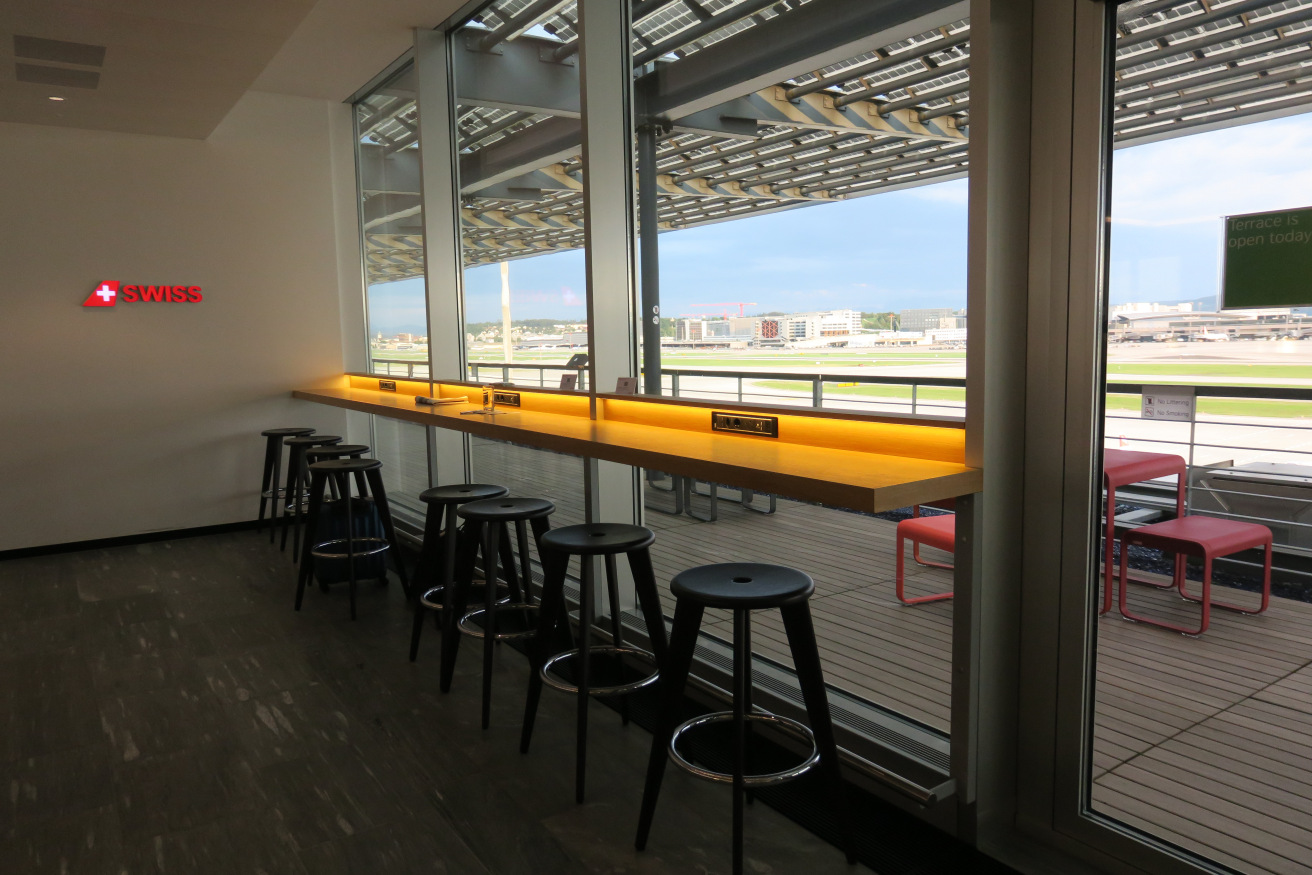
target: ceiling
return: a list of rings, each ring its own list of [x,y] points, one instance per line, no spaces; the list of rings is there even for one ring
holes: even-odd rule
[[[248,89],[343,101],[409,47],[412,28],[437,26],[460,5],[461,0],[93,0],[5,0],[0,3],[0,121],[204,139]]]

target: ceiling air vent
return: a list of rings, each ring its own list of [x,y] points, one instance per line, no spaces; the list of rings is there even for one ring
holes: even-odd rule
[[[42,85],[87,89],[98,89],[100,74],[97,70],[77,68],[103,67],[107,47],[16,34],[13,39],[15,57],[19,59],[15,65],[17,81]],[[42,63],[27,63],[23,61],[46,62]]]
[[[99,72],[21,63],[15,63],[17,81],[38,84],[88,89],[95,89],[99,86]]]
[[[44,61],[84,66],[103,67],[106,47],[30,36],[16,35],[13,38],[15,57],[28,60]]]

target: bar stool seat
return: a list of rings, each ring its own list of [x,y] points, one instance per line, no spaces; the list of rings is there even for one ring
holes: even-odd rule
[[[610,523],[591,523],[553,529],[544,536],[543,547],[574,555],[598,555],[627,552],[648,547],[655,541],[655,534],[644,526]]]
[[[1235,520],[1187,515],[1175,519],[1139,527],[1123,534],[1119,570],[1120,611],[1123,617],[1189,635],[1201,635],[1210,626],[1210,608],[1216,607],[1242,614],[1260,614],[1269,607],[1272,558],[1272,532],[1264,525]],[[1196,629],[1132,613],[1128,606],[1128,554],[1130,545],[1144,546],[1175,554],[1175,563],[1173,585],[1183,599],[1201,604],[1200,623]],[[1245,607],[1211,599],[1213,561],[1250,548],[1264,548],[1264,571],[1259,604],[1255,607]],[[1201,594],[1196,598],[1187,592],[1184,555],[1202,556],[1204,563]]]
[[[503,497],[509,490],[499,485],[468,483],[432,487],[420,493],[419,497],[427,506],[425,525],[419,560],[414,574],[421,592],[415,608],[409,656],[411,663],[416,660],[426,610],[435,612],[440,628],[442,612],[446,609],[446,595],[454,578],[458,533],[456,507],[472,501]]]
[[[285,438],[311,435],[315,432],[314,428],[302,427],[270,428],[260,433],[266,440],[266,445],[261,488],[259,514],[256,522],[261,522],[265,519],[266,502],[272,502],[269,519],[270,542],[272,543],[274,528],[276,520],[278,499],[283,496],[283,489],[279,484],[281,479],[282,453]]]
[[[823,775],[839,824],[848,863],[855,862],[850,825],[826,691],[809,606],[815,584],[805,572],[781,566],[753,563],[724,563],[690,568],[673,578],[670,588],[677,600],[667,660],[663,668],[661,722],[653,738],[635,846],[641,851],[646,845],[666,764],[669,759],[700,778],[733,784],[733,873],[743,872],[743,806],[748,788],[784,783],[818,766]],[[752,710],[750,611],[760,609],[780,609],[807,712],[810,728],[794,720]],[[733,610],[733,656],[732,711],[715,713],[674,725],[692,663],[704,610],[709,607]],[[769,722],[815,747],[797,766],[774,773],[749,775],[748,750],[752,723]],[[692,765],[678,749],[679,736],[706,725],[732,721],[734,728],[733,772],[715,772]]]
[[[497,641],[534,635],[533,625],[526,622],[523,628],[511,631],[498,630],[499,614],[514,612],[522,616],[538,612],[531,595],[531,562],[527,532],[530,525],[541,552],[541,539],[549,528],[548,518],[556,507],[551,501],[535,498],[503,497],[469,502],[458,506],[456,514],[467,522],[458,544],[457,569],[448,601],[444,596],[442,656],[440,689],[445,693],[450,690],[460,638],[466,635],[483,638],[482,728],[487,729],[490,724],[491,687],[494,647]],[[468,604],[477,557],[481,554],[484,562],[484,606],[458,616],[452,606]],[[510,601],[497,603],[498,558],[500,558],[512,597]],[[520,556],[518,573],[514,565],[512,551],[501,549],[510,542],[509,525],[515,524]],[[474,621],[480,618],[484,621],[481,629]]]
[[[693,598],[705,607],[752,610],[783,607],[809,598],[815,588],[811,578],[803,572],[777,565],[750,563],[726,563],[696,567],[680,573],[671,582],[671,593],[677,597]]]
[[[576,802],[583,803],[586,765],[587,715],[590,696],[622,696],[656,683],[666,650],[664,621],[648,548],[655,540],[654,532],[642,526],[614,523],[591,523],[552,529],[539,540],[544,574],[539,622],[530,652],[530,676],[521,740],[521,752],[528,752],[543,684],[577,696],[576,723]],[[651,644],[651,652],[624,643],[616,556],[626,554]],[[602,646],[592,645],[594,593],[594,557],[604,557],[610,612],[611,644]],[[581,584],[577,649],[571,640],[564,588],[571,555],[581,556]],[[597,656],[615,664],[613,681],[599,683],[593,671]],[[559,672],[567,662],[575,665],[569,680]],[[561,642],[561,651],[550,657],[553,640]],[[620,710],[624,724],[628,723],[627,699]],[[630,661],[644,665],[633,678]]]

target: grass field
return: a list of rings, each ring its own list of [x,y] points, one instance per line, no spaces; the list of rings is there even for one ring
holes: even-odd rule
[[[1192,363],[1170,364],[1148,363],[1108,363],[1108,374],[1135,374],[1192,377],[1233,377],[1245,384],[1264,378],[1312,379],[1312,366],[1304,365],[1230,363]]]

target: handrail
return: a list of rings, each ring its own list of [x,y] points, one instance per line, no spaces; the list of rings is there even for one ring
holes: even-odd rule
[[[689,368],[667,367],[661,370],[662,376],[770,380],[821,383],[849,383],[903,386],[926,386],[950,388],[965,388],[965,378],[939,377],[913,377],[885,374],[841,374],[806,371],[773,371],[724,368]],[[1312,387],[1188,384],[1196,397],[1312,401]],[[563,364],[528,362],[477,361],[467,363],[471,372],[485,369],[555,371],[574,371]],[[1108,395],[1140,395],[1146,387],[1168,384],[1109,382],[1106,386]],[[372,358],[373,364],[406,365],[410,377],[416,365],[427,366],[427,362]]]

